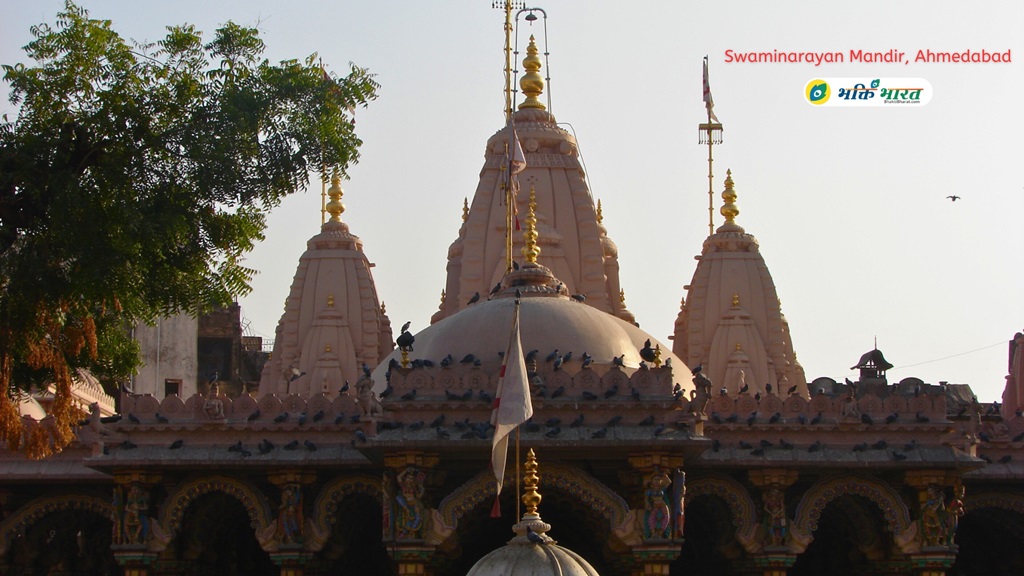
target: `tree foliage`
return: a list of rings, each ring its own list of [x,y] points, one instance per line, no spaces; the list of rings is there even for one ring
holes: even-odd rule
[[[266,213],[289,194],[307,186],[310,173],[344,172],[357,158],[359,145],[350,114],[375,97],[378,86],[369,72],[353,65],[346,77],[331,78],[312,57],[273,64],[263,57],[264,45],[256,29],[227,22],[208,41],[191,25],[167,27],[167,36],[154,44],[127,43],[113,30],[110,21],[92,19],[86,10],[68,2],[53,26],[42,24],[30,29],[34,38],[24,49],[33,63],[2,66],[18,116],[0,123],[0,386],[9,391],[56,382],[58,390],[54,414],[58,424],[48,436],[37,431],[34,452],[60,447],[69,440],[72,414],[68,393],[74,371],[85,368],[108,380],[126,379],[139,360],[125,327],[180,312],[197,314],[247,293],[254,271],[242,265],[243,254],[262,238]],[[0,439],[14,445],[33,439],[21,429],[9,394],[0,394]]]

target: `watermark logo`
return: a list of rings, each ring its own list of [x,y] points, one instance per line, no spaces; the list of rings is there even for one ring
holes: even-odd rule
[[[809,81],[805,87],[805,96],[808,102],[814,105],[824,105],[830,98],[831,94],[831,90],[828,83],[824,80],[818,79]]]
[[[805,85],[804,94],[805,100],[812,105],[833,107],[840,106],[850,107],[855,106],[921,106],[927,104],[931,99],[933,91],[931,84],[923,78],[825,78],[811,80]]]

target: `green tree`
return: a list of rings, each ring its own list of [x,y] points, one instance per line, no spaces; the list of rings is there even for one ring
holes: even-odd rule
[[[168,27],[166,37],[153,44],[126,43],[112,28],[110,21],[91,19],[85,9],[68,2],[53,25],[36,25],[25,51],[34,64],[3,65],[18,117],[0,122],[0,391],[0,439],[40,457],[67,444],[75,415],[69,397],[72,374],[86,368],[106,381],[124,381],[138,363],[138,352],[125,327],[180,312],[197,314],[247,293],[254,271],[242,265],[242,257],[262,236],[266,213],[289,194],[308,186],[310,173],[344,172],[358,157],[359,141],[352,122],[353,109],[375,98],[378,85],[366,70],[352,65],[348,76],[331,78],[312,57],[273,64],[262,56],[264,45],[256,29],[227,22],[208,41],[191,25]],[[23,431],[11,394],[47,383],[56,383],[55,426]]]

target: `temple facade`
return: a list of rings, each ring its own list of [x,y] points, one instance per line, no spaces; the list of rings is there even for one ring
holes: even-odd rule
[[[512,560],[544,549],[567,573],[613,575],[923,575],[1024,574],[1024,375],[1021,334],[1012,339],[1004,405],[979,403],[968,386],[887,378],[888,363],[879,349],[860,355],[858,381],[808,380],[799,364],[774,283],[755,239],[736,222],[738,192],[730,173],[722,191],[724,224],[707,237],[669,345],[640,329],[622,301],[617,254],[587,186],[574,141],[537,100],[544,85],[528,73],[521,88],[528,99],[487,142],[481,179],[447,259],[446,296],[431,325],[418,333],[393,329],[378,297],[362,243],[342,220],[341,185],[333,181],[327,221],[300,260],[258,389],[231,393],[190,373],[196,390],[122,390],[114,418],[93,404],[70,446],[40,461],[5,448],[0,454],[0,573],[7,575],[392,575],[457,576],[505,573]],[[501,493],[490,467],[495,397],[506,370],[513,333],[519,337],[532,415],[513,435]],[[24,415],[27,430],[51,425],[39,411]],[[533,42],[523,66],[530,73],[540,69]],[[527,167],[515,167],[517,141]]]

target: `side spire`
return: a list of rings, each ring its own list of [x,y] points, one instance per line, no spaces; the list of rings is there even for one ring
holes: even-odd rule
[[[531,185],[529,200],[529,209],[525,229],[523,234],[524,242],[522,253],[525,258],[527,263],[536,264],[539,255],[541,251],[537,244],[538,234],[536,228],[537,221],[536,216],[536,192],[535,187]]]

